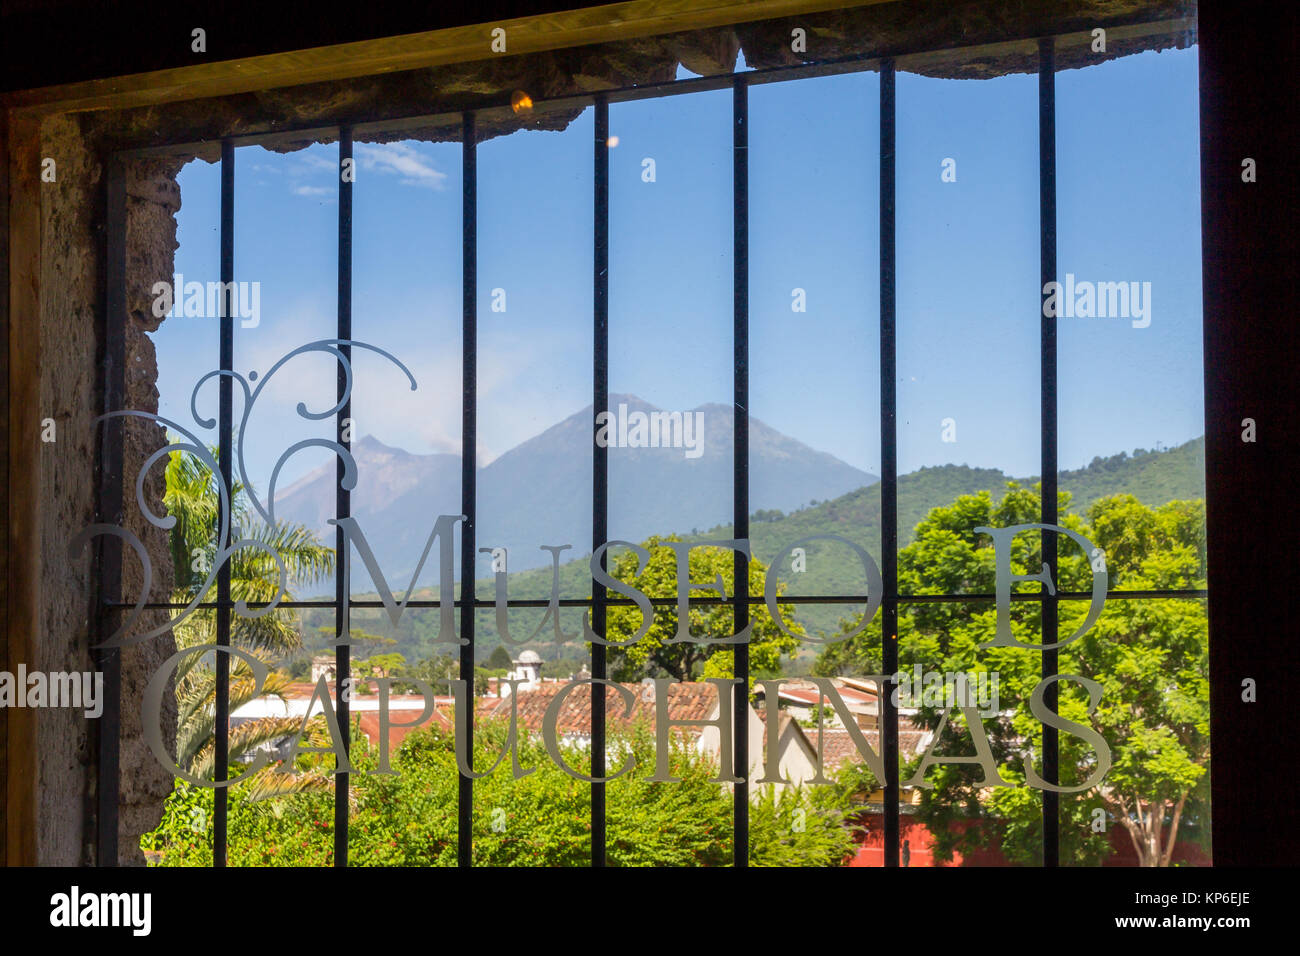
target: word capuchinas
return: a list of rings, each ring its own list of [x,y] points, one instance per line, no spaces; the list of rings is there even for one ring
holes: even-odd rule
[[[997,622],[995,636],[979,649],[997,646],[1042,651],[1056,649],[1077,640],[1095,624],[1104,609],[1108,578],[1103,553],[1082,535],[1058,525],[1036,523],[998,528],[978,527],[974,531],[994,538]],[[1011,571],[1011,547],[1016,534],[1034,530],[1057,532],[1074,540],[1090,558],[1093,585],[1088,615],[1070,638],[1040,645],[1014,640],[1010,620],[1011,589],[1014,582],[1035,581],[1056,590],[1045,565],[1040,573],[1018,574]],[[453,610],[453,532],[464,516],[439,516],[402,602],[396,601],[355,518],[334,519],[367,568],[392,624],[397,625],[435,541],[440,541],[440,617],[438,643],[466,644],[458,635]],[[142,714],[146,737],[157,758],[175,775],[203,787],[226,787],[261,769],[272,757],[260,751],[247,772],[228,781],[210,781],[191,775],[172,761],[162,741],[160,715],[169,677],[187,654],[213,651],[237,655],[250,666],[259,692],[270,672],[265,663],[238,648],[211,644],[181,650],[162,666],[146,687]],[[743,781],[733,773],[733,687],[739,679],[712,678],[720,702],[715,720],[670,720],[667,700],[673,679],[655,679],[656,767],[652,782],[677,782],[668,769],[673,726],[715,726],[720,738],[718,783]],[[1095,711],[1103,694],[1101,684],[1078,674],[1046,676],[1031,693],[1030,709],[1038,721],[1086,741],[1097,752],[1095,771],[1079,786],[1060,786],[1042,779],[1026,756],[1024,768],[1029,787],[1061,793],[1081,792],[1097,785],[1111,767],[1111,752],[1105,740],[1092,727],[1064,719],[1045,703],[1046,690],[1059,680],[1080,683],[1089,694],[1088,715]],[[290,773],[299,753],[335,753],[337,773],[353,772],[326,677],[322,676],[280,771]],[[676,553],[677,632],[663,643],[747,643],[751,624],[726,639],[693,637],[689,632],[690,591],[716,591],[726,600],[722,580],[691,581],[688,556],[695,547],[723,547],[751,556],[747,538],[689,542],[661,542]],[[935,752],[954,706],[947,707],[915,774],[904,786],[929,787],[924,775],[932,765],[950,763],[979,764],[984,776],[978,787],[1013,787],[1001,777],[977,707],[969,700],[959,704],[976,751],[975,756],[950,756]],[[772,566],[814,541],[835,541],[853,550],[866,572],[869,602],[859,626],[828,641],[792,634],[778,609],[777,579],[768,571],[763,596],[774,624],[787,634],[815,643],[837,643],[862,633],[878,611],[884,594],[881,573],[867,551],[839,535],[819,533],[787,546]],[[654,614],[651,598],[631,584],[611,577],[601,563],[609,547],[629,547],[638,556],[637,577],[650,559],[649,550],[629,541],[610,541],[596,549],[590,560],[590,576],[597,583],[631,600],[643,615],[639,631],[626,641],[611,641],[592,629],[589,612],[583,612],[584,639],[610,647],[628,647],[648,634]],[[476,773],[469,763],[469,729],[459,715],[470,712],[470,689],[464,680],[450,680],[455,702],[455,750],[460,773],[477,780],[498,769],[509,750],[516,779],[535,772],[520,765],[515,690],[521,679],[511,679],[510,731],[491,769]],[[635,757],[629,754],[622,768],[602,778],[585,775],[564,762],[557,726],[562,707],[573,690],[583,684],[602,685],[622,701],[629,716],[635,703],[634,693],[616,682],[587,677],[569,682],[554,696],[543,718],[542,737],[549,755],[561,770],[577,779],[596,783],[616,779],[634,769]],[[496,620],[503,641],[516,646],[536,639],[550,620],[558,641],[563,640],[559,620],[559,555],[573,546],[542,546],[552,557],[552,587],[545,617],[530,638],[512,639],[507,620],[506,572],[496,571]],[[388,711],[390,679],[378,679],[379,759],[376,774],[391,774],[388,729],[422,724],[432,716],[436,697],[426,682],[403,677],[421,688],[425,707],[414,721],[393,722]],[[878,780],[885,779],[884,765],[830,679],[814,678],[823,698],[835,709],[861,757]],[[319,701],[331,737],[332,747],[303,747],[303,735]],[[769,734],[760,783],[786,783],[779,773],[778,735]],[[776,726],[779,689],[785,678],[754,681],[764,692],[768,727]],[[877,685],[880,700],[902,675],[867,675]],[[818,722],[817,773],[810,783],[827,784],[821,764],[821,726]],[[336,643],[350,644],[346,629]]]

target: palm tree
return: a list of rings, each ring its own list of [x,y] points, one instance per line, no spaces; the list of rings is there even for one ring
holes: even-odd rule
[[[274,599],[279,585],[277,564],[265,548],[278,554],[286,569],[290,581],[312,581],[330,573],[334,566],[334,550],[322,544],[307,527],[281,522],[271,525],[253,518],[243,484],[235,480],[231,492],[231,540],[252,539],[263,548],[243,547],[230,558],[231,599],[264,605]],[[215,558],[219,507],[218,480],[204,461],[180,452],[172,452],[167,468],[164,504],[176,521],[169,540],[176,585],[174,601],[192,602],[200,593]],[[302,646],[294,612],[279,610],[258,618],[236,617],[232,622],[231,643],[246,649],[264,649],[280,655]],[[193,613],[179,627],[196,633],[194,643],[211,643],[215,617],[210,611]],[[292,595],[285,593],[282,600],[292,600]]]
[[[220,496],[218,479],[204,461],[177,450],[168,459],[164,505],[175,520],[169,542],[176,583],[172,601],[188,605],[200,597],[211,599],[214,595],[201,593],[215,558]],[[178,709],[177,762],[195,776],[210,777],[214,770],[216,676],[212,653],[187,656],[176,674]],[[280,556],[290,581],[310,581],[331,573],[334,566],[334,550],[322,544],[308,528],[287,523],[268,524],[254,519],[243,484],[234,481],[231,493],[231,540],[251,539]],[[281,608],[257,618],[232,617],[230,643],[269,667],[275,659],[302,646],[295,611]],[[244,546],[230,558],[231,597],[253,605],[270,603],[279,588],[279,566],[266,550]],[[301,724],[297,718],[267,718],[247,721],[231,729],[228,739],[231,761],[251,753],[263,745],[297,732]],[[282,698],[290,678],[271,670],[259,691],[249,662],[231,654],[229,695],[231,712],[258,697]],[[319,772],[292,774],[276,773],[270,764],[250,778],[249,799],[258,799],[306,789],[329,788],[329,775]],[[179,649],[214,643],[216,618],[212,609],[198,609],[172,628]],[[329,745],[321,722],[313,721],[308,731],[314,745]],[[281,600],[292,601],[292,594],[284,593]]]

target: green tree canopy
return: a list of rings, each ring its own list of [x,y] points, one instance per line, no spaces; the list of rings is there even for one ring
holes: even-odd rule
[[[732,645],[719,643],[669,643],[678,631],[677,606],[656,605],[651,629],[634,645],[608,650],[609,671],[614,680],[635,681],[647,676],[670,676],[682,682],[705,677],[729,677],[732,673]],[[642,544],[651,554],[644,569],[637,575],[638,555],[627,549],[615,559],[609,573],[613,578],[632,584],[651,598],[676,598],[677,590],[676,554],[662,544],[683,540],[677,536],[652,537]],[[788,634],[775,624],[764,603],[750,605],[751,637],[749,643],[751,674],[775,673],[779,667],[781,656],[797,649],[803,630],[798,623],[787,623]],[[725,548],[695,546],[689,554],[690,580],[714,585],[720,578],[729,598],[735,594],[734,552]],[[730,604],[700,604],[693,600],[689,610],[688,631],[693,638],[723,641],[735,633],[733,609]],[[639,609],[633,606],[616,606],[608,608],[606,638],[612,641],[630,641],[644,623]],[[748,561],[749,595],[763,595],[766,568],[759,560]],[[793,614],[791,605],[777,605],[785,621],[790,622]],[[696,590],[691,593],[697,598],[711,593]]]
[[[607,860],[610,866],[727,866],[732,861],[732,791],[712,781],[717,765],[687,744],[675,743],[670,762],[674,782],[651,782],[656,747],[649,727],[612,730],[608,742],[619,763],[633,756],[636,768],[607,787]],[[457,850],[457,767],[451,735],[433,729],[413,731],[393,753],[393,775],[375,775],[376,756],[354,728],[352,753],[354,805],[349,816],[349,863],[355,866],[455,866]],[[521,763],[536,771],[516,781],[511,774],[509,761],[475,784],[473,811],[473,863],[482,866],[588,866],[590,861],[590,786],[565,774],[552,761],[538,736],[526,735],[520,746]],[[861,775],[848,773],[834,785],[805,789],[764,787],[750,809],[750,861],[759,866],[832,866],[846,863],[854,850],[850,820],[860,809]],[[265,805],[238,799],[241,782],[230,804],[229,849],[231,866],[328,866],[332,861],[333,798],[331,792],[307,792]],[[211,866],[211,790],[180,783],[167,801],[160,826],[140,843],[157,864],[179,866]],[[475,728],[475,767],[490,767],[506,740],[505,721],[489,720]],[[562,743],[563,759],[578,772],[590,773],[589,751]]]
[[[1061,796],[1062,859],[1095,865],[1111,853],[1110,839],[1094,828],[1098,810],[1128,833],[1143,865],[1168,865],[1176,841],[1190,818],[1197,833],[1206,832],[1208,761],[1208,665],[1206,609],[1201,599],[1111,599],[1098,623],[1081,638],[1059,650],[1058,673],[1083,675],[1103,685],[1101,704],[1089,718],[1086,691],[1078,682],[1058,682],[1060,714],[1100,732],[1111,749],[1113,765],[1101,784],[1089,791]],[[988,789],[978,786],[983,771],[974,765],[946,764],[930,767],[919,813],[933,833],[940,858],[977,846],[985,831],[953,825],[959,819],[982,815],[999,822],[1003,850],[1012,860],[1035,863],[1042,848],[1040,791],[1025,786],[1024,755],[1028,752],[1041,773],[1042,726],[1029,710],[1030,697],[1041,678],[1041,652],[1027,648],[979,646],[993,639],[997,618],[993,605],[987,601],[906,604],[899,614],[898,638],[900,671],[919,663],[925,671],[997,673],[1002,714],[983,721],[1002,778],[1016,787]],[[1085,520],[1069,511],[1069,494],[1059,495],[1060,524],[1084,535],[1104,553],[1111,590],[1205,588],[1204,507],[1201,501],[1174,501],[1152,510],[1130,495],[1117,495],[1095,501]],[[993,593],[995,581],[993,539],[972,529],[1037,523],[1040,513],[1038,492],[1011,482],[1000,502],[984,491],[931,511],[899,558],[900,592],[907,594]],[[879,624],[875,622],[862,636],[827,648],[816,663],[819,673],[876,673],[881,661]],[[1059,591],[1091,591],[1091,557],[1062,535],[1058,537]],[[1060,733],[1061,784],[1081,785],[1095,769],[1096,754],[1084,740]],[[1038,602],[1012,603],[1011,626],[1017,642],[1042,643]],[[1039,532],[1018,534],[1011,552],[1013,573],[1038,572],[1042,565]],[[956,755],[972,752],[972,740],[961,716],[955,709],[936,753]],[[1084,622],[1088,601],[1060,601],[1059,639],[1068,638]],[[921,707],[915,721],[934,731],[946,711],[943,707]],[[1037,591],[1036,582],[1021,582],[1013,590]],[[916,769],[919,759],[904,769],[904,781]]]

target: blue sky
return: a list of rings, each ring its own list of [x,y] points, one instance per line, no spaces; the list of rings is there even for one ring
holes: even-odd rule
[[[1038,213],[1036,76],[958,82],[900,74],[897,85],[899,470],[951,462],[1032,474],[1038,470]],[[1067,469],[1121,450],[1176,444],[1202,434],[1200,235],[1196,48],[1133,56],[1057,75],[1059,272],[1084,280],[1151,282],[1152,322],[1141,330],[1122,318],[1060,319],[1060,462]],[[780,431],[878,474],[878,77],[866,73],[754,86],[750,93],[751,413]],[[611,106],[610,386],[670,410],[732,400],[731,93],[717,90]],[[479,455],[483,463],[588,405],[591,393],[592,117],[588,110],[561,132],[520,131],[479,145]],[[392,364],[370,355],[357,359],[355,431],[416,452],[460,450],[460,146],[411,142],[356,145],[353,335],[400,356],[420,383],[415,394]],[[235,279],[261,282],[261,324],[235,330],[235,369],[265,373],[279,356],[308,341],[333,337],[335,324],[337,147],[319,146],[286,155],[246,146],[236,150]],[[330,424],[303,422],[292,411],[299,400],[315,411],[332,405],[335,373],[325,357],[303,357],[270,382],[246,440],[254,481],[264,488],[276,455],[294,441],[333,433]],[[158,330],[160,413],[189,425],[190,389],[216,363],[217,320],[174,316]],[[188,281],[218,279],[218,167],[197,160],[182,171],[176,270]],[[281,485],[327,458],[309,451],[286,466]],[[198,399],[201,413],[214,414],[217,388],[210,382]],[[943,159],[956,160],[956,182],[941,182]],[[956,443],[940,440],[945,418],[956,421]],[[806,312],[790,310],[795,288],[805,290]],[[493,289],[505,290],[505,312],[493,311]],[[655,162],[655,182],[641,178],[646,157]]]

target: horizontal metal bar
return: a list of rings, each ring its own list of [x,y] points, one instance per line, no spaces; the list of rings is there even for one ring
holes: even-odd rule
[[[1192,599],[1209,597],[1206,589],[1186,589],[1182,590],[1119,590],[1106,592],[1106,599]],[[939,603],[992,601],[997,596],[991,593],[980,592],[967,594],[901,594],[892,596],[901,603]],[[868,602],[868,595],[778,595],[778,603],[814,604],[854,604]],[[283,609],[336,608],[335,600],[281,602],[277,607]],[[505,602],[508,608],[546,608],[552,603],[546,599],[518,599]],[[692,597],[689,602],[694,606],[733,604],[735,598]],[[1057,591],[1056,598],[1062,600],[1091,600],[1092,594],[1087,591]],[[183,610],[188,604],[159,602],[144,604],[145,610]],[[556,603],[561,607],[591,607],[592,598],[559,599]],[[1019,602],[1041,600],[1045,594],[1030,592],[1013,592],[1010,600]],[[350,608],[377,609],[386,607],[383,602],[349,600]],[[412,609],[439,608],[440,601],[408,601],[404,607]],[[652,605],[671,606],[677,603],[677,597],[653,597],[648,599]],[[605,598],[606,606],[635,606],[635,601],[625,598]],[[495,600],[477,599],[473,602],[476,609],[491,609],[496,607]],[[104,605],[109,610],[132,610],[136,605],[119,602]],[[216,602],[202,602],[195,609],[210,610],[219,606]],[[762,595],[748,596],[748,604],[760,604],[766,600]],[[249,603],[247,608],[255,610],[267,607],[265,603]],[[453,606],[461,606],[460,602],[452,601]],[[234,607],[232,601],[225,606]]]

